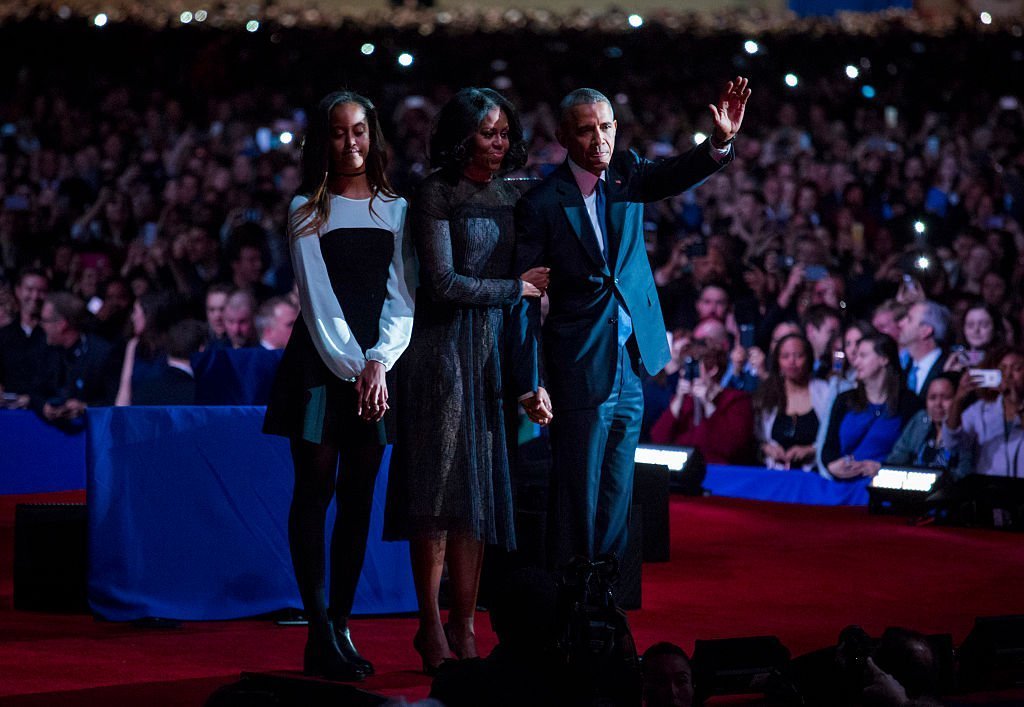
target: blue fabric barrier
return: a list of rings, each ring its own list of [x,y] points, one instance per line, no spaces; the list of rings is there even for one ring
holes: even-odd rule
[[[40,493],[84,489],[86,482],[85,449],[87,436],[82,432],[68,433],[46,423],[34,413],[26,410],[0,410],[0,495]]]
[[[839,482],[826,479],[813,472],[773,470],[760,467],[752,467],[717,465],[708,465],[706,477],[703,485],[712,495],[757,500],[814,505],[868,505],[868,478]]]
[[[237,349],[213,348],[197,354],[191,358],[196,380],[196,405],[265,405],[269,402],[270,392],[275,375],[283,355],[283,350],[268,350],[261,347]]]
[[[790,0],[788,8],[800,17],[834,15],[840,12],[872,13],[894,8],[912,9],[913,5],[912,0]]]
[[[260,433],[264,409],[255,407],[96,408],[88,412],[89,597],[92,608],[101,618],[122,621],[154,616],[185,620],[221,620],[262,614],[301,604],[293,576],[287,539],[287,516],[292,490],[293,471],[287,440]],[[407,544],[381,542],[388,453],[377,481],[366,561],[355,599],[354,614],[380,614],[412,611],[416,608]]]

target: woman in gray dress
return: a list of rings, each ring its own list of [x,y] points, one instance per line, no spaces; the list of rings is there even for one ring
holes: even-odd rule
[[[436,669],[444,659],[476,657],[473,626],[484,544],[514,548],[515,540],[502,391],[503,324],[509,307],[524,297],[540,297],[547,284],[547,268],[537,268],[516,277],[512,274],[514,243],[513,210],[524,183],[502,179],[499,175],[525,164],[526,151],[518,115],[511,104],[492,89],[462,89],[442,108],[431,141],[431,161],[441,169],[426,178],[411,208],[412,233],[421,269],[412,341],[398,368],[398,425],[388,504],[388,538],[409,538],[413,573],[419,604],[420,624],[414,643],[428,673]],[[437,595],[446,559],[452,588],[452,605],[448,625],[441,622]]]

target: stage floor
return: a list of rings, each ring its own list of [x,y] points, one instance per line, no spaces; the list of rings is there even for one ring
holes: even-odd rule
[[[864,508],[803,506],[719,498],[691,499],[673,497],[671,504],[672,541],[671,562],[644,565],[643,608],[629,615],[639,649],[661,640],[674,641],[691,651],[695,640],[756,635],[777,635],[794,655],[833,643],[842,627],[855,622],[875,636],[892,624],[932,633],[950,632],[957,644],[966,637],[976,616],[1024,613],[1024,545],[1020,536],[996,531],[910,526],[904,518],[871,516]],[[98,622],[87,616],[15,612],[12,608],[12,545],[15,503],[84,500],[81,491],[40,496],[0,496],[0,705],[199,705],[217,686],[234,681],[241,671],[289,670],[299,667],[305,629],[260,620],[190,623],[168,630],[137,629],[129,625]],[[416,671],[418,659],[410,644],[416,626],[413,618],[361,618],[352,623],[359,647],[377,666],[378,674],[361,685],[364,689],[412,700],[426,695],[430,681]],[[489,651],[495,641],[485,614],[477,616],[480,650]]]

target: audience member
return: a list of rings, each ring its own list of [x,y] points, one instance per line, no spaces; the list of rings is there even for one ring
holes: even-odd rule
[[[20,272],[15,282],[14,293],[18,308],[17,319],[0,329],[0,391],[12,396],[7,402],[7,407],[23,407],[28,403],[27,395],[35,377],[35,371],[46,350],[47,340],[46,335],[39,322],[44,301],[48,292],[49,282],[44,272],[37,269],[27,268]]]
[[[254,321],[259,337],[260,346],[269,350],[283,350],[286,346],[299,312],[298,308],[293,305],[289,300],[283,297],[272,297],[262,304],[257,313]]]
[[[947,358],[943,369],[950,371],[961,371],[968,367],[978,366],[988,353],[1006,344],[1003,316],[989,305],[977,301],[967,306],[962,317],[960,344]]]
[[[831,478],[844,479],[875,475],[884,459],[888,456],[907,421],[921,406],[919,398],[903,388],[896,343],[887,335],[880,334],[860,340],[854,364],[858,387],[838,395],[832,407],[825,442],[820,451],[822,462]]]
[[[768,376],[761,383],[754,397],[754,408],[757,415],[757,433],[764,462],[769,468],[811,470],[816,463],[817,449],[815,442],[820,424],[827,418],[830,403],[828,382],[812,378],[813,351],[807,339],[796,333],[783,338],[771,353]]]
[[[695,692],[693,671],[690,660],[684,650],[675,644],[667,642],[659,642],[649,647],[641,657],[641,665],[643,680],[643,707],[691,707],[699,702],[695,700]]]
[[[926,300],[912,305],[899,323],[900,332],[898,343],[909,355],[906,367],[906,382],[908,389],[923,398],[929,382],[942,372],[945,364],[945,355],[941,347],[948,333],[950,316],[946,308],[932,301]]]
[[[652,427],[651,438],[655,444],[696,447],[709,463],[741,464],[750,462],[753,439],[753,414],[750,396],[745,392],[721,387],[721,380],[727,365],[726,352],[716,346],[705,345],[692,351],[690,356],[698,363],[698,371],[689,371],[680,379],[669,407]]]
[[[841,327],[841,318],[838,311],[824,304],[811,306],[803,316],[804,335],[811,344],[813,353],[812,370],[815,377],[823,379],[828,377],[832,367],[832,355],[835,342],[840,333]]]
[[[127,406],[133,403],[133,389],[141,381],[157,372],[164,362],[166,333],[176,314],[170,292],[151,292],[145,294],[136,300],[132,308],[131,321],[133,336],[125,343],[118,389],[114,405]]]
[[[112,345],[97,336],[84,333],[83,326],[87,313],[84,302],[69,292],[48,293],[43,305],[40,322],[46,336],[48,346],[37,372],[36,380],[30,391],[30,407],[51,422],[59,423],[79,418],[89,405],[110,405],[114,400],[117,384],[117,362],[112,355]]]
[[[886,459],[886,463],[896,465],[934,468],[949,472],[951,479],[962,478],[973,472],[973,454],[971,449],[963,446],[954,452],[949,449],[949,444],[943,430],[957,387],[959,377],[954,374],[943,373],[932,379],[926,391],[925,409],[917,412],[908,422],[901,435]]]
[[[890,336],[894,341],[898,341],[900,337],[900,327],[899,323],[906,315],[907,308],[893,299],[884,302],[875,309],[871,319],[871,324],[877,332]]]
[[[199,321],[190,319],[178,322],[171,327],[166,338],[166,359],[161,361],[154,372],[133,385],[132,398],[132,405],[194,405],[196,401],[196,390],[195,375],[191,365],[191,357],[205,348],[207,340],[206,326]]]
[[[208,330],[208,338],[211,343],[227,343],[227,333],[224,318],[224,311],[232,291],[230,286],[225,284],[213,284],[207,291],[205,298],[205,311]]]
[[[258,341],[254,321],[255,299],[248,290],[236,290],[229,297],[225,305],[223,317],[226,337],[231,348],[236,348],[252,347],[258,345]]]
[[[984,381],[969,371],[962,376],[942,432],[951,453],[957,453],[964,449],[975,450],[974,473],[995,476],[1024,477],[1024,423],[1024,350],[1018,347],[995,352],[987,360],[997,364],[1001,379],[995,387],[982,389],[980,384]]]

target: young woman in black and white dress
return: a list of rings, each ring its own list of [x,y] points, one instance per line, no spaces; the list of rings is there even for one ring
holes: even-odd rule
[[[326,95],[310,120],[302,155],[303,183],[290,208],[289,235],[302,312],[288,344],[276,378],[263,431],[290,437],[296,484],[289,515],[289,539],[294,569],[309,627],[303,671],[337,680],[357,680],[373,673],[373,666],[357,652],[350,637],[348,621],[365,553],[375,479],[387,441],[388,386],[384,376],[408,345],[413,323],[413,299],[406,278],[404,228],[407,203],[393,192],[384,173],[387,159],[376,109],[368,99],[350,91]],[[337,517],[332,535],[330,592],[326,590],[324,537],[327,507],[337,497]]]

